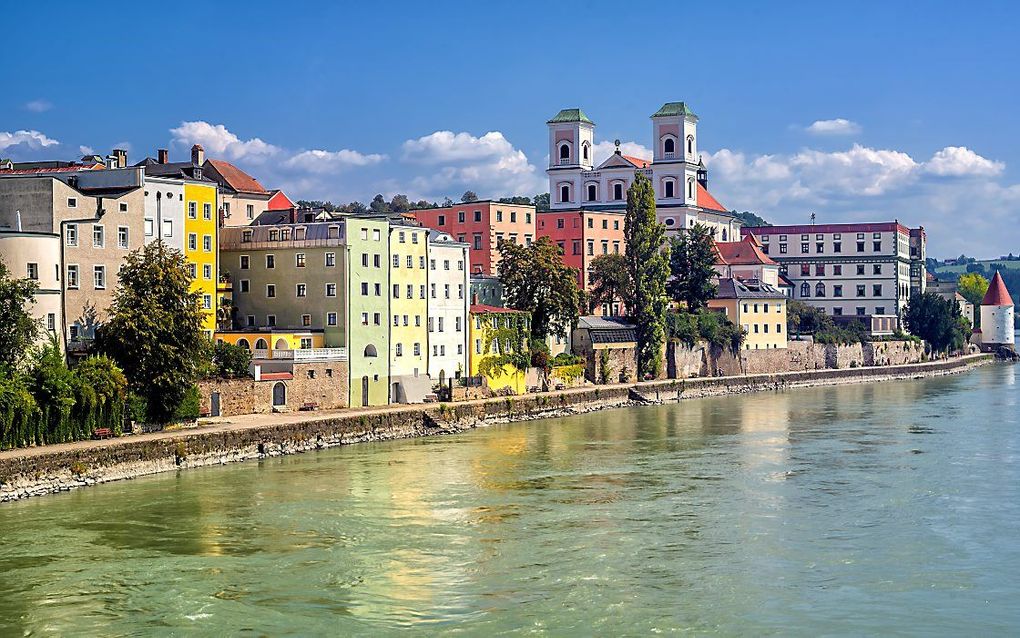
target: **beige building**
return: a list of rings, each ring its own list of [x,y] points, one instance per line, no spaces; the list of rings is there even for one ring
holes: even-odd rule
[[[0,229],[0,259],[6,266],[11,276],[15,278],[25,278],[35,281],[38,287],[31,310],[43,330],[40,335],[40,341],[47,339],[51,333],[61,334],[63,330],[63,312],[61,300],[60,235],[55,233],[39,232],[23,232],[16,227],[12,230]]]
[[[17,229],[19,217],[23,232],[56,234],[60,236],[60,257],[64,295],[65,339],[78,336],[77,319],[82,316],[86,303],[94,306],[101,321],[105,317],[118,282],[118,271],[126,255],[144,244],[144,202],[142,171],[138,167],[97,171],[60,172],[44,175],[0,175],[0,228]]]
[[[729,320],[743,329],[746,334],[743,347],[746,350],[787,348],[787,325],[786,296],[779,288],[756,279],[741,280],[734,278],[720,278],[717,296],[708,302],[708,309],[722,312]]]

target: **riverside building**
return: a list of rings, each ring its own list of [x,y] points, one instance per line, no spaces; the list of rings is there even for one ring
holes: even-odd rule
[[[925,291],[925,251],[926,237],[923,227],[912,229],[894,221],[888,222],[851,224],[793,225],[742,228],[743,236],[753,235],[759,242],[763,253],[779,264],[781,275],[785,275],[793,284],[793,298],[822,309],[834,317],[852,315],[860,317],[881,316],[900,316],[911,295]]]
[[[391,290],[385,291],[390,297],[386,318],[389,329],[389,381],[390,385],[389,402],[394,403],[420,403],[432,390],[428,372],[428,340],[430,331],[426,327],[433,322],[429,314],[429,286],[434,297],[436,283],[429,281],[428,256],[428,230],[402,218],[391,218],[388,225],[389,241],[389,278]],[[362,293],[373,286],[361,283]],[[366,291],[373,294],[375,289]]]
[[[428,374],[432,380],[445,385],[449,380],[467,375],[468,310],[470,302],[469,273],[470,267],[470,248],[467,243],[455,241],[449,234],[428,229],[428,279],[429,285],[428,308]]]
[[[502,240],[522,245],[529,245],[534,241],[536,234],[534,206],[502,203],[490,200],[481,200],[475,202],[455,204],[448,206],[410,211],[406,216],[415,218],[422,225],[448,234],[458,242],[467,242],[470,247],[471,274],[494,275],[500,259],[498,244]]]
[[[548,236],[560,249],[564,263],[577,270],[578,285],[587,291],[591,285],[589,271],[592,262],[598,257],[604,255],[625,253],[626,242],[624,237],[625,211],[602,210],[547,211],[538,213],[537,236]],[[620,315],[620,303],[605,304],[600,310],[602,315]]]

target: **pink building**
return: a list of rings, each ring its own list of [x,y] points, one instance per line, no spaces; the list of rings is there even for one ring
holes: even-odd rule
[[[467,242],[470,246],[471,275],[494,275],[499,262],[498,241],[504,240],[523,245],[530,245],[536,237],[535,208],[530,205],[506,204],[488,200],[455,204],[450,206],[409,211],[406,215],[415,219],[422,225],[448,234],[460,242]]]
[[[578,285],[587,290],[590,286],[589,271],[592,261],[601,255],[625,253],[624,223],[625,213],[621,211],[608,211],[577,210],[573,211],[548,211],[538,213],[537,236],[549,236],[561,249],[564,263],[578,270]]]

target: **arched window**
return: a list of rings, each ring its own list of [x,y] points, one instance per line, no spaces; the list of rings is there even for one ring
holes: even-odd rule
[[[256,342],[255,347],[256,350],[264,350],[268,349],[268,344],[266,340],[260,337]]]
[[[560,186],[560,202],[570,202],[570,186],[565,184]]]
[[[692,178],[688,180],[688,199],[696,199],[696,191],[695,180]]]
[[[588,184],[587,187],[587,201],[591,202],[597,200],[597,186],[594,184]]]
[[[675,151],[675,140],[671,137],[667,137],[664,141],[663,146],[663,150],[665,154],[673,154]]]
[[[247,339],[241,338],[236,343],[237,346],[242,347],[249,350],[251,349],[250,344]]]
[[[275,345],[275,349],[280,350],[284,350],[288,349],[288,344],[286,340],[282,338],[277,340]]]
[[[687,138],[687,154],[694,154],[694,136],[690,134]]]
[[[562,163],[566,163],[561,160],[570,160],[570,148],[569,144],[564,143],[559,146],[559,157]]]
[[[815,288],[815,297],[825,297],[825,286],[823,282],[818,282]]]
[[[620,182],[613,185],[613,199],[618,201],[623,199],[623,186]]]
[[[370,344],[365,347],[364,352],[364,357],[378,357],[377,347],[372,344]]]
[[[810,284],[806,282],[802,282],[801,289],[800,293],[802,298],[806,298],[810,297]]]
[[[582,146],[582,157],[586,162],[589,158],[589,145],[586,141]]]
[[[663,183],[663,196],[666,198],[671,198],[675,197],[675,180],[670,178],[671,179],[665,179]]]

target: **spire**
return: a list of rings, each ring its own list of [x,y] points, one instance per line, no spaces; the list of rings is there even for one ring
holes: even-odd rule
[[[1010,306],[1014,305],[1010,295],[999,272],[997,270],[989,285],[988,290],[981,303],[982,306]]]

